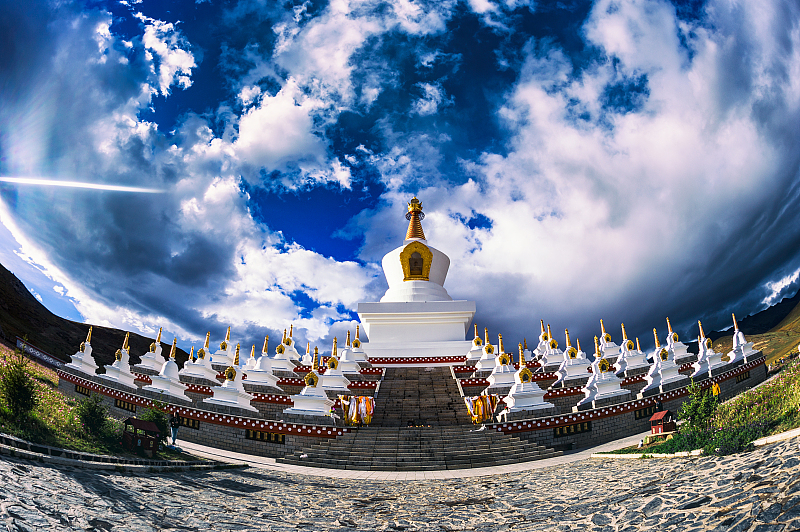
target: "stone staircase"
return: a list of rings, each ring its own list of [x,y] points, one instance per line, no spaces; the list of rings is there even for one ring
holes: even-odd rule
[[[460,425],[470,425],[471,421],[466,406],[448,367],[436,367],[432,368],[387,368],[375,401],[375,409],[371,427],[408,427],[410,422],[414,425],[437,427]]]
[[[496,466],[537,460],[561,455],[561,451],[555,451],[496,431],[480,430],[468,426],[434,427],[374,427],[370,426],[339,436],[277,459],[281,463],[323,468],[380,471],[422,471],[460,469]]]

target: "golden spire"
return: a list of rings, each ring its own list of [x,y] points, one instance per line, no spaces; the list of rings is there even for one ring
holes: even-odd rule
[[[660,343],[658,339],[656,327],[655,329],[654,327],[653,332],[655,341],[655,345],[656,349],[661,348]]]
[[[225,340],[227,342],[231,341],[230,340],[230,337],[231,327],[230,325],[227,329]]]
[[[603,319],[600,319],[601,331],[603,338],[606,334],[606,331],[604,325]]]
[[[175,337],[173,341],[173,342],[170,353],[170,359],[172,359],[174,360],[176,352],[176,344],[177,338]]]
[[[520,343],[518,347],[519,351],[519,360],[520,368],[521,368],[525,367],[526,363],[525,362],[524,352],[522,343]]]
[[[293,334],[293,323],[291,323],[290,326],[289,333],[289,337],[291,338]]]
[[[528,350],[527,342],[525,338],[523,340],[523,348],[524,350]]]
[[[90,344],[91,342],[92,331],[93,327],[92,328],[91,324],[86,338],[85,343]]]
[[[484,330],[485,334],[484,345],[489,345],[488,332],[488,328],[485,328]]]
[[[637,336],[636,338],[636,345],[637,351],[641,352],[640,343],[639,344],[639,339]]]
[[[547,331],[548,339],[553,339],[551,331],[550,323],[549,325],[548,323],[547,327]]]
[[[317,366],[318,354],[318,348],[319,347],[315,346],[313,359],[311,369],[313,371],[315,371]]]
[[[194,346],[192,345],[189,356],[188,361],[193,361],[194,359]]]
[[[357,339],[359,339],[359,332],[360,326],[358,323],[357,325],[355,337]]]
[[[415,196],[408,204],[408,211],[406,214],[406,219],[410,221],[406,235],[406,240],[411,239],[420,239],[425,240],[425,236],[422,227],[421,222],[424,218],[424,214],[422,211],[422,204]]]
[[[705,335],[703,329],[702,324],[700,320],[698,320],[699,329],[700,335],[701,338],[705,338]]]
[[[268,334],[265,338],[262,350],[262,354],[267,354],[268,352],[268,344],[269,338]]]
[[[580,344],[580,340],[578,339],[576,339],[577,350],[580,352],[581,350]]]
[[[287,336],[287,331],[285,328],[283,332],[282,343],[285,343]]]
[[[499,354],[501,354],[505,353],[504,349],[503,342],[502,334],[498,334],[498,344]]]
[[[627,335],[624,323],[621,324],[623,340],[628,340]]]
[[[156,342],[159,343],[161,342],[162,328],[161,326],[159,329],[159,331],[157,337]]]
[[[668,327],[668,331],[669,335],[672,335],[673,332],[669,318],[667,317],[666,319]]]
[[[569,347],[571,347],[570,337],[569,334],[568,329],[565,329],[566,342],[566,346]]]
[[[203,347],[206,351],[207,350],[209,349],[210,335],[210,331],[208,331],[206,337],[205,342]]]
[[[122,349],[126,350],[129,350],[129,339],[130,333],[128,332],[126,332],[126,334],[122,348]]]
[[[349,348],[351,347],[351,334],[349,329],[347,332],[346,343],[346,347]]]
[[[253,359],[255,359],[255,344],[253,344],[251,350],[250,358]]]
[[[307,355],[311,356],[310,355],[310,342],[307,342],[306,356]]]
[[[733,312],[732,315],[734,326],[734,330],[737,331],[739,330],[738,325],[735,314]]]
[[[597,336],[594,337],[595,351],[595,357],[600,356],[600,350],[599,341]]]
[[[478,335],[478,330],[477,323],[475,323],[474,326],[474,335],[477,339]]]
[[[338,346],[337,348],[338,341],[336,336],[333,340],[332,355],[330,356],[338,358]]]
[[[540,320],[541,334],[545,333],[545,329],[543,321],[544,320]]]
[[[240,345],[238,342],[236,348],[235,352],[234,365],[235,366],[239,367],[239,357]]]

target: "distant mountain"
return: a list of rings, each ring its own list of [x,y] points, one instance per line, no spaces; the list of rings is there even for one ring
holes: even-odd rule
[[[85,339],[89,328],[88,324],[79,323],[59,317],[52,313],[37,300],[17,277],[0,264],[0,336],[8,343],[15,345],[17,336],[26,337],[30,343],[67,363]],[[93,355],[100,366],[111,364],[114,359],[114,354],[123,344],[126,331],[94,325],[92,336]],[[139,363],[141,355],[147,352],[154,339],[131,332],[129,343],[131,348],[131,365]],[[181,367],[188,358],[188,354],[179,348],[176,353],[176,359]],[[168,357],[171,347],[171,343],[161,342],[163,356]]]

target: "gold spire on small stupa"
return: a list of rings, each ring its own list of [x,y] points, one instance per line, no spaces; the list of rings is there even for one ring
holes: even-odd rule
[[[130,333],[128,332],[126,332],[126,334],[122,348],[124,350],[129,351],[129,339]]]
[[[338,348],[337,346],[338,342],[337,337],[334,337],[333,341],[332,354],[331,356],[337,358],[338,360]]]
[[[192,344],[189,356],[188,361],[193,361],[194,359],[194,347]]]
[[[355,336],[356,339],[359,339],[359,334],[360,326],[361,325],[357,324]]]
[[[527,341],[524,337],[523,342],[523,348],[524,350],[528,350]]]
[[[580,352],[581,351],[580,340],[578,339],[576,339],[576,344],[578,352]]]
[[[262,354],[266,355],[268,352],[268,345],[269,337],[270,336],[266,335],[262,349]]]
[[[601,356],[599,342],[599,340],[597,336],[594,337],[595,351],[595,357]]]
[[[91,339],[93,327],[90,325],[85,342],[85,343],[89,344],[91,343]]]
[[[569,333],[568,329],[565,329],[566,345],[567,348],[571,347],[571,345]]]
[[[238,367],[240,362],[239,360],[240,354],[240,345],[241,344],[237,343],[235,352],[234,365],[234,366]]]
[[[489,345],[488,333],[488,329],[486,326],[484,330],[485,335],[484,342],[485,345]]]
[[[360,325],[358,324],[357,323],[356,329],[355,338],[352,343],[352,348],[356,349],[361,347],[361,342],[359,336],[360,329]]]
[[[661,347],[660,343],[658,339],[657,332],[656,328],[653,328],[653,332],[655,341],[655,345],[656,349],[660,348]]]
[[[207,333],[203,348],[207,350],[209,349],[210,337],[210,331]]]
[[[475,323],[474,326],[474,337],[479,337],[478,334],[478,330],[477,323]]]
[[[409,220],[409,224],[406,235],[406,240],[411,239],[420,239],[425,240],[425,236],[422,227],[421,222],[425,216],[422,210],[422,203],[414,196],[408,204],[408,209],[406,215],[406,219]]]
[[[519,353],[519,360],[520,368],[525,367],[526,364],[524,354],[523,344],[519,343],[518,347]]]
[[[621,324],[623,340],[628,340],[628,339],[624,323]]]
[[[177,338],[175,337],[173,341],[173,342],[170,353],[170,359],[175,359],[176,349],[177,349],[176,346]]]
[[[287,331],[285,328],[283,332],[282,343],[285,343],[287,336]]]
[[[641,352],[641,349],[639,339],[640,338],[636,337],[636,345],[637,351]]]
[[[501,354],[505,353],[504,348],[502,334],[498,334],[498,344],[499,354]]]
[[[310,355],[310,342],[307,342],[306,356],[307,355],[311,356]]]
[[[349,349],[351,346],[351,335],[350,330],[347,331],[346,342],[346,347]]]
[[[290,323],[289,336],[289,338],[292,338],[293,332],[293,323]]]
[[[669,318],[668,316],[666,319],[668,327],[668,332],[671,336],[673,332]]]
[[[311,368],[313,372],[317,369],[318,353],[318,348],[319,347],[315,346],[313,359]]]
[[[603,319],[600,319],[601,331],[601,332],[604,337],[606,333],[607,334],[605,329]]]
[[[701,321],[699,319],[698,321],[699,330],[700,336],[701,338],[705,338],[705,336]]]
[[[250,359],[255,359],[255,344],[253,344],[251,350]]]
[[[544,320],[540,320],[540,322],[541,334],[545,334],[545,327],[543,321]]]
[[[161,342],[162,328],[161,326],[159,329],[159,331],[156,339],[156,343],[160,343]]]
[[[738,323],[736,317],[734,313],[732,313],[733,322],[734,326],[734,330],[737,331],[739,330],[738,325]]]

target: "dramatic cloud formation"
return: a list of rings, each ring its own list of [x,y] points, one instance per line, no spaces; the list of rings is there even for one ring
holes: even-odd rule
[[[415,193],[424,201],[428,242],[452,258],[446,287],[453,297],[477,301],[477,322],[514,340],[537,335],[540,318],[590,341],[601,318],[644,337],[668,315],[688,334],[699,317],[712,328],[726,326],[730,310],[745,315],[794,292],[798,285],[800,130],[800,9],[793,2],[774,0],[743,5],[720,0],[686,4],[655,0],[627,0],[547,6],[515,1],[426,2],[408,0],[267,5],[242,0],[225,7],[202,3],[165,9],[136,4],[27,3],[0,7],[0,175],[166,190],[156,194],[0,184],[0,222],[10,231],[3,245],[16,250],[17,272],[43,300],[71,301],[84,320],[152,333],[162,325],[187,345],[233,324],[235,340],[257,343],[294,322],[298,337],[328,348],[332,337],[353,327],[357,302],[378,300],[386,287],[379,265],[381,257],[403,241],[405,202]],[[19,264],[35,265],[27,277]]]

